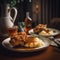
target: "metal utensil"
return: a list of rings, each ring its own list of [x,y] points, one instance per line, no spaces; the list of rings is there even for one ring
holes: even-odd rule
[[[60,48],[60,41],[59,40],[60,38],[49,37],[50,40],[54,42],[57,46],[55,47]]]

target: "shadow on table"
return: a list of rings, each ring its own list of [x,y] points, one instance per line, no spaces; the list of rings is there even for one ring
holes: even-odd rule
[[[5,49],[3,46],[0,46],[0,54],[3,55],[13,57],[22,57],[20,58],[27,57],[34,56],[40,54],[41,54],[46,51],[47,48],[46,48],[42,50],[30,52],[16,52]]]

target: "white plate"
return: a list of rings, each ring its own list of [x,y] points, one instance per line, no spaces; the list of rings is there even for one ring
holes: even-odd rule
[[[60,33],[60,31],[52,28],[47,28],[52,31],[53,31],[53,34],[49,35],[45,34],[40,35],[42,34],[39,35],[43,36],[48,37],[50,36],[54,36]],[[33,29],[31,29],[30,31],[29,29],[29,34],[35,34]]]
[[[49,46],[50,44],[50,43],[49,39],[43,37],[39,38],[42,39],[44,43],[44,45],[40,47],[32,48],[26,48],[22,47],[18,48],[13,48],[13,46],[8,42],[12,39],[8,38],[2,41],[2,45],[7,49],[18,52],[31,52],[41,50]]]

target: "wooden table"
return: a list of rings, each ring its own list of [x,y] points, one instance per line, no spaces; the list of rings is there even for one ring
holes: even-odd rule
[[[43,50],[35,52],[27,53],[15,52],[10,51],[2,47],[1,42],[6,38],[0,37],[0,60],[60,60],[60,51],[52,46],[50,46]],[[60,37],[60,34],[56,36],[56,37]]]

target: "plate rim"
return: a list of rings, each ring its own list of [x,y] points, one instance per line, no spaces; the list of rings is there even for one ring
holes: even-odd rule
[[[4,41],[5,41],[8,40],[9,43],[10,40],[7,39],[11,39],[9,38],[7,38],[3,40],[2,43],[3,47],[4,47],[9,50],[17,52],[32,52],[41,50],[49,46],[51,44],[46,42],[47,43],[46,46],[34,48],[35,49],[25,50],[17,50],[12,47],[6,47],[5,43],[4,45]],[[44,37],[44,39],[45,39],[49,40],[49,42],[51,41],[49,39]]]
[[[57,32],[51,35],[40,35],[46,37],[54,36],[60,33],[60,31],[56,29],[52,28],[46,28],[48,29],[55,30]],[[30,34],[35,34],[33,30],[33,29],[31,29],[30,31],[29,29],[29,34]],[[31,30],[33,31],[30,33]],[[39,34],[38,33],[38,35],[39,35]]]

